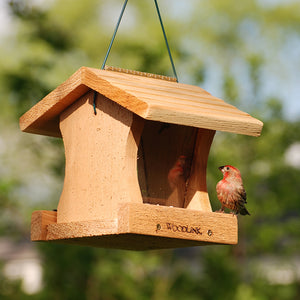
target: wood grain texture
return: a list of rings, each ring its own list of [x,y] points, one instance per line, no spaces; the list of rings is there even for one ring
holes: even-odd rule
[[[138,71],[127,69],[110,66],[105,65],[104,69],[110,71],[118,72],[123,73],[130,74],[134,75],[147,77],[151,78],[160,79],[168,81],[177,82],[177,79],[174,77],[172,77],[161,75],[150,73]]]
[[[158,121],[214,130],[225,131],[255,136],[259,136],[262,129],[263,123],[260,121],[217,98],[199,87],[195,86],[140,76],[90,68],[85,67],[81,67],[78,71],[39,102],[20,118],[20,129],[27,132],[60,137],[61,135],[58,124],[58,116],[69,106],[85,93],[91,89],[95,90],[102,95],[143,118],[149,120]]]
[[[47,239],[47,228],[49,224],[56,224],[57,222],[57,215],[56,211],[48,211],[44,210],[42,211],[35,211],[32,213],[31,222],[31,240],[34,241],[42,241]]]
[[[119,233],[131,233],[172,238],[191,240],[213,243],[224,243],[233,244],[237,243],[237,217],[231,214],[227,214],[208,212],[203,212],[192,210],[162,206],[158,206],[147,204],[132,205],[131,203],[122,205],[119,211]]]
[[[191,175],[188,181],[186,194],[185,199],[184,207],[190,209],[210,212],[212,211],[208,193],[207,191],[206,176],[207,163],[210,149],[215,133],[215,131],[206,129],[198,129],[197,138],[194,151],[192,166]]]
[[[90,91],[76,101],[61,114],[60,126],[64,142],[66,161],[64,186],[58,206],[57,223],[65,223],[79,221],[87,221],[103,219],[114,219],[117,215],[117,204],[125,202],[132,202],[143,203],[137,177],[137,155],[139,140],[143,126],[143,120],[121,106],[99,94],[96,101],[97,115],[93,114],[93,91]]]
[[[32,232],[45,232],[32,240],[39,241],[55,241],[65,243],[110,248],[138,250],[174,248],[196,246],[211,244],[237,244],[237,217],[231,214],[207,212],[202,212],[180,208],[173,208],[148,204],[123,203],[118,206],[118,215],[116,219],[112,220],[96,220],[61,223],[55,223],[53,219],[46,216],[50,213],[46,211],[34,212],[32,219]],[[36,215],[44,222],[36,222]],[[54,216],[57,212],[49,212]]]

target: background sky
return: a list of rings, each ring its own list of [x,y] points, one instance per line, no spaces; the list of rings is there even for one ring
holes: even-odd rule
[[[284,117],[290,120],[295,120],[300,117],[300,34],[295,34],[290,36],[286,39],[278,42],[283,44],[279,51],[273,52],[272,47],[264,38],[263,33],[257,31],[255,27],[249,28],[249,24],[245,24],[245,32],[249,37],[249,43],[253,43],[253,49],[257,48],[268,53],[266,56],[267,61],[261,74],[264,84],[261,91],[262,98],[273,97],[277,97],[283,101],[283,105]],[[186,2],[166,0],[164,1],[159,1],[162,17],[168,13],[168,18],[184,20],[188,24],[194,0],[184,1]],[[101,18],[101,23],[108,32],[113,32],[113,30],[120,12],[123,1],[109,1],[106,5],[99,17]],[[207,90],[215,96],[222,97],[221,76],[217,65],[207,57],[207,63],[210,64],[210,71],[207,75],[205,81],[201,87]],[[16,29],[16,25],[10,16],[6,1],[0,1],[0,45],[5,43],[5,39],[10,35],[14,35]],[[129,1],[120,26],[118,35],[127,32],[138,25],[135,21],[137,12],[130,5]],[[292,2],[296,0],[258,0],[259,4],[268,8],[272,8],[279,6],[283,3]],[[197,45],[193,44],[193,37],[187,32],[186,43],[187,47],[196,48],[192,50],[196,59],[198,49],[200,52],[201,40]],[[184,69],[180,68],[178,76],[181,82],[193,84],[190,78],[185,75]],[[243,84],[243,66],[236,61],[233,66],[241,80],[241,84]],[[51,1],[37,0],[33,0],[32,3],[44,7],[51,5]],[[99,57],[99,66],[93,67],[99,67],[103,58]],[[247,87],[245,87],[245,99],[247,96]],[[158,19],[157,26],[159,26]],[[166,31],[168,34],[168,27]],[[252,101],[251,99],[246,101]]]

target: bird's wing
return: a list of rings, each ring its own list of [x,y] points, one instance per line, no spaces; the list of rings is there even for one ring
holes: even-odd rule
[[[237,193],[238,193],[240,197],[243,202],[243,203],[247,203],[247,197],[246,192],[243,185],[242,185],[237,189]]]

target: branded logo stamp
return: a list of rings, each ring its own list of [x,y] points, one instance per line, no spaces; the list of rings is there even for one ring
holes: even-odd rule
[[[168,231],[185,233],[190,234],[203,235],[204,231],[201,227],[197,226],[183,225],[172,223],[165,223],[166,227],[165,227]],[[163,229],[164,226],[160,225],[162,224],[157,223],[156,226],[156,233]],[[213,235],[213,231],[209,229],[205,232],[208,236],[212,236]]]
[[[168,230],[175,232],[180,232],[184,233],[193,234],[202,235],[203,233],[203,232],[200,227],[195,227],[187,225],[179,225],[172,223],[166,223],[166,226]]]

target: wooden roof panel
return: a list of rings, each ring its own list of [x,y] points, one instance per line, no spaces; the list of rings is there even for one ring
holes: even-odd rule
[[[78,70],[68,79],[45,97],[20,118],[20,129],[27,132],[60,137],[59,125],[58,122],[60,113],[74,102],[81,96],[91,89],[94,90],[143,118],[155,121],[159,121],[215,130],[226,131],[248,135],[259,136],[263,125],[262,122],[239,110],[232,105],[228,104],[199,87],[175,82],[104,70],[83,67]]]

